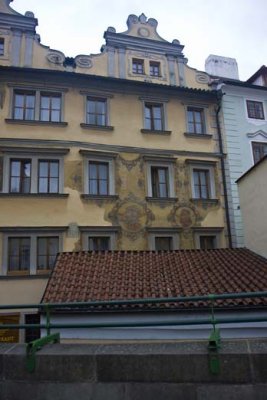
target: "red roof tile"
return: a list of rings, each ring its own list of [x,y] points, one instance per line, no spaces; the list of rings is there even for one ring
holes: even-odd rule
[[[246,249],[218,249],[214,250],[182,250],[167,252],[143,251],[71,252],[58,254],[56,264],[45,291],[42,302],[81,302],[97,300],[116,300],[206,295],[211,294],[234,293],[267,290],[267,260]],[[267,300],[261,300],[256,299],[234,299],[216,301],[216,306],[250,306],[267,305]],[[197,302],[186,303],[166,304],[160,306],[177,308],[206,306],[207,302],[195,303]],[[135,305],[134,308],[159,308],[159,305]]]

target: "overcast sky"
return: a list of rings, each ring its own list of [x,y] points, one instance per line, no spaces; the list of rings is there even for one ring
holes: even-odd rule
[[[14,0],[11,4],[12,8],[23,14],[27,11],[33,11],[40,24],[36,30],[41,36],[42,43],[63,52],[67,56],[71,57],[81,54],[99,53],[101,46],[104,42],[103,33],[109,26],[113,26],[117,32],[127,31],[126,21],[129,14],[135,14],[139,16],[142,12],[149,18],[154,18],[158,20],[158,32],[164,39],[171,41],[176,38],[185,46],[184,55],[188,58],[190,66],[204,71],[205,60],[209,54],[213,54],[236,58],[239,68],[240,80],[246,80],[263,65],[267,63],[267,0],[129,0]]]

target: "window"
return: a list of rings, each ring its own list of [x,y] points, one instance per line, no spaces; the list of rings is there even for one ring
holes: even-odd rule
[[[116,247],[117,232],[118,234],[119,227],[109,226],[103,227],[80,227],[80,231],[82,232],[82,246],[84,251],[103,251],[114,250]]]
[[[64,160],[63,156],[68,152],[68,149],[36,149],[32,148],[26,149],[17,148],[17,151],[10,148],[3,150],[4,154],[3,169],[3,178],[2,193],[27,194],[63,194],[64,190]]]
[[[38,90],[15,89],[13,95],[13,103],[12,118],[16,120],[50,122],[58,123],[62,121],[62,93],[47,92],[43,92]]]
[[[57,160],[39,160],[38,173],[38,192],[41,193],[59,193],[59,161]]]
[[[56,122],[60,122],[61,120],[61,94],[41,93],[40,108],[40,120],[43,121]]]
[[[55,228],[51,227],[48,232],[48,228],[18,228],[10,229],[6,228],[7,232],[4,231],[3,240],[3,260],[2,264],[3,268],[3,274],[28,274],[45,273],[53,268],[55,261],[58,252],[62,250],[62,233],[65,228]]]
[[[160,63],[158,62],[152,62],[151,60],[150,65],[150,76],[159,77],[160,75]]]
[[[215,249],[216,247],[216,236],[212,235],[204,236],[206,235],[201,235],[199,238],[200,245],[200,249],[208,250],[209,249]]]
[[[133,59],[132,62],[132,72],[135,74],[144,74],[144,60],[140,59]]]
[[[86,110],[86,123],[90,125],[102,126],[106,126],[107,124],[107,103],[106,99],[97,98],[93,98],[87,97]]]
[[[91,236],[93,237],[88,237],[88,242],[89,240],[88,246],[88,250],[91,251],[103,251],[110,250],[110,237],[108,236]]]
[[[191,107],[187,107],[187,118],[188,132],[194,134],[205,134],[205,129],[204,114],[204,110],[200,108]]]
[[[89,183],[88,181],[89,194],[96,195],[108,195],[109,193],[109,162],[89,161],[88,164],[88,173]]]
[[[114,161],[116,155],[115,153],[101,152],[95,152],[88,150],[80,150],[80,154],[84,155],[84,194],[81,196],[85,198],[93,196],[105,197],[106,196],[115,196],[115,184]]]
[[[145,103],[145,129],[152,130],[160,130],[158,131],[164,130],[163,121],[163,105],[161,104]]]
[[[34,120],[35,118],[35,93],[33,92],[26,92],[18,91],[14,93],[14,110],[13,117],[14,119],[25,120]]]
[[[4,38],[0,38],[0,56],[3,56],[4,54]]]
[[[58,252],[59,246],[59,238],[57,237],[37,237],[37,270],[47,270],[52,269],[53,266]]]
[[[223,229],[224,228],[200,228],[195,230],[194,236],[195,240],[195,246],[197,249],[201,249],[206,250],[219,248],[220,246],[221,233]]]
[[[210,192],[210,179],[209,170],[201,169],[194,169],[193,172],[194,195],[195,198],[203,199],[207,199],[211,197]]]
[[[28,343],[32,341],[40,338],[40,329],[38,328],[26,328],[25,331],[25,343]],[[28,325],[36,324],[40,324],[40,315],[38,314],[26,314],[25,317],[25,324],[30,324]]]
[[[179,247],[179,234],[177,228],[147,228],[148,232],[148,246],[150,250],[162,251],[166,251],[177,250]]]
[[[253,142],[252,143],[253,156],[254,158],[254,163],[256,163],[266,155],[267,155],[267,143]]]
[[[8,239],[8,271],[12,272],[15,271],[26,271],[30,269],[30,237],[14,237]]]
[[[214,162],[207,162],[202,164],[196,160],[186,160],[191,164],[190,167],[191,180],[192,196],[193,199],[210,200],[216,200],[214,172],[215,164]]]
[[[175,158],[169,158],[150,156],[145,156],[144,159],[147,163],[147,189],[148,199],[163,199],[175,200],[174,187],[174,170]]]
[[[263,103],[258,101],[246,100],[248,116],[249,118],[258,119],[264,119],[264,116]]]
[[[151,172],[152,192],[152,197],[169,197],[169,172],[168,167],[163,167],[151,166]]]
[[[31,160],[27,159],[11,159],[10,162],[10,186],[9,191],[13,193],[30,193],[31,187]]]
[[[155,239],[155,250],[159,251],[164,250],[166,251],[174,249],[173,248],[173,237],[169,236],[156,236]]]

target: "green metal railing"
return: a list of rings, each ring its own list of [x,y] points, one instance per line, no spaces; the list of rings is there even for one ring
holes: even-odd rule
[[[47,335],[41,338],[27,344],[27,366],[29,371],[33,371],[35,367],[35,353],[46,344],[60,341],[59,333],[51,334],[51,329],[68,329],[109,328],[142,327],[165,326],[206,325],[207,324],[212,325],[212,331],[210,336],[208,345],[209,355],[209,364],[211,373],[218,374],[220,369],[219,358],[219,351],[221,342],[219,330],[217,326],[220,324],[235,323],[267,322],[267,317],[263,316],[251,317],[250,318],[238,317],[231,318],[227,317],[215,318],[215,302],[219,300],[263,298],[267,298],[267,291],[263,292],[254,292],[238,293],[198,296],[138,299],[124,300],[96,301],[84,302],[58,303],[26,304],[10,305],[0,305],[0,310],[37,309],[45,315],[45,322],[38,324],[0,324],[0,329],[42,329],[46,330]],[[130,306],[135,306],[144,305],[152,305],[186,303],[192,303],[194,306],[196,302],[208,302],[211,314],[210,318],[204,318],[200,320],[196,318],[165,321],[120,322],[84,323],[55,323],[51,322],[51,314],[52,310],[95,309],[100,306],[102,311],[107,311],[110,309],[119,311],[126,310]]]

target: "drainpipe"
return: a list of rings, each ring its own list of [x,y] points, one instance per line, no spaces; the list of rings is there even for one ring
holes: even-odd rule
[[[216,113],[216,122],[219,141],[219,146],[221,157],[221,165],[222,177],[224,193],[225,203],[225,208],[226,218],[227,230],[228,236],[229,248],[232,248],[232,240],[231,229],[229,211],[228,200],[228,196],[226,182],[225,166],[224,157],[223,145],[221,128],[219,119],[219,115],[221,108],[221,103],[222,95],[223,95],[220,91],[217,96],[218,99],[217,106],[215,109]]]

